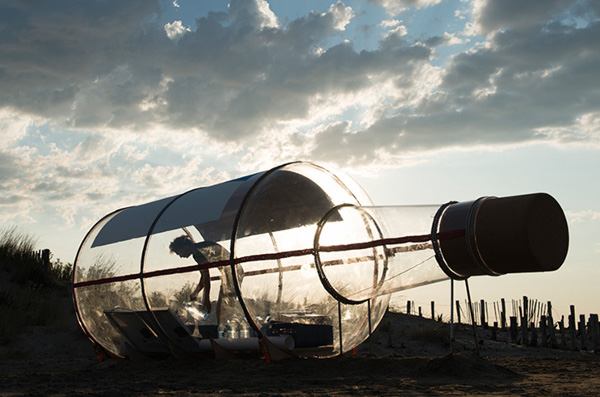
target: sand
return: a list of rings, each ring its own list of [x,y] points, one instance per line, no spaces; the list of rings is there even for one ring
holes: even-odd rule
[[[227,395],[242,394],[253,396],[348,395],[600,395],[600,355],[590,352],[574,352],[545,348],[526,347],[508,342],[506,335],[501,334],[498,341],[490,341],[489,331],[479,329],[480,355],[476,353],[472,330],[466,325],[457,328],[451,354],[448,333],[448,325],[412,316],[388,313],[380,326],[368,341],[360,346],[355,357],[340,357],[326,360],[308,359],[290,359],[269,364],[257,359],[209,360],[184,360],[172,359],[144,362],[109,360],[99,362],[90,344],[77,329],[55,332],[42,328],[32,328],[12,345],[0,348],[0,396],[142,395],[149,396]]]

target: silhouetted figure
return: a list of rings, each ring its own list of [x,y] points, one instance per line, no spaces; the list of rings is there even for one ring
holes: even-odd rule
[[[229,252],[216,242],[210,241],[206,241],[194,243],[187,234],[174,239],[169,246],[170,251],[183,258],[191,257],[199,264],[224,260],[229,259]],[[244,318],[243,314],[238,306],[237,296],[233,282],[233,275],[229,265],[220,266],[221,278],[221,285],[218,298],[216,311],[217,321],[221,320],[221,312],[224,311],[226,319],[232,319],[237,318],[237,320]],[[190,296],[190,300],[195,300],[200,292],[203,292],[201,303],[204,309],[207,313],[211,311],[210,292],[210,277],[208,268],[200,271],[201,275],[198,284]]]

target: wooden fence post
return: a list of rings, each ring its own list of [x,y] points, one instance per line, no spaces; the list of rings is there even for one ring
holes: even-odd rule
[[[580,347],[582,351],[586,351],[587,350],[586,341],[586,326],[585,315],[580,315],[579,327],[580,343]]]
[[[409,315],[411,314],[411,302],[409,299],[407,302],[406,310],[406,314]]]
[[[548,310],[547,318],[549,334],[549,342],[550,347],[555,348],[558,346],[555,333],[555,328],[553,319],[552,314],[552,305],[551,301],[547,301],[547,312]]]
[[[43,249],[41,255],[41,264],[45,272],[48,272],[50,269],[50,256],[51,252],[50,249]]]
[[[564,316],[562,316],[560,321],[559,324],[559,328],[561,335],[561,348],[562,350],[566,350],[567,348],[567,344],[565,328],[564,323]]]
[[[541,315],[540,320],[541,343],[542,348],[543,347],[548,347],[548,341],[547,322],[547,318],[545,315]]]
[[[482,298],[480,301],[480,322],[482,326],[486,329],[488,328],[485,313],[485,302]]]
[[[529,346],[536,347],[538,346],[537,335],[536,327],[534,322],[531,322],[531,337],[529,342]]]
[[[575,309],[575,306],[571,304],[570,308],[569,323],[569,328],[571,340],[571,350],[575,351],[577,350],[576,331]]]
[[[599,329],[598,314],[590,314],[590,333],[591,333],[594,352],[597,353],[600,351],[599,342]]]
[[[522,321],[526,322],[525,323],[525,329],[526,329],[528,325],[529,313],[529,302],[527,296],[523,296],[523,316]],[[523,324],[520,325],[523,327]]]
[[[506,328],[506,312],[505,299],[503,298],[501,298],[501,315],[500,313],[501,321],[501,326],[503,330]]]
[[[433,301],[431,301],[431,319],[434,320],[435,320],[435,302]]]
[[[518,330],[517,317],[515,316],[511,316],[510,319],[510,332],[511,342],[516,344],[517,342],[518,344]]]
[[[521,337],[523,345],[526,346],[528,346],[529,342],[528,333],[528,326],[527,321],[525,316],[524,315],[521,319],[521,331],[522,337]]]
[[[494,312],[494,320],[497,322],[499,322],[498,311],[498,307],[497,309],[498,304],[497,302],[493,302]]]

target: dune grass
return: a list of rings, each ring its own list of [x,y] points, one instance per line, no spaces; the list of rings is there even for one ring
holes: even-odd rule
[[[72,271],[72,265],[63,263],[59,260],[51,262],[47,270],[40,265],[40,259],[38,254],[35,250],[36,239],[29,234],[17,228],[10,228],[0,231],[0,345],[8,344],[28,326],[45,326],[61,330],[66,324],[70,326],[74,317],[72,305],[70,301],[70,283]]]

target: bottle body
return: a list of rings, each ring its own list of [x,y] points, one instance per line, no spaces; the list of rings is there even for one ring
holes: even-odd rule
[[[83,241],[74,264],[73,296],[78,319],[87,336],[115,356],[126,356],[119,341],[140,338],[128,331],[146,326],[164,347],[173,344],[183,350],[196,349],[197,341],[188,337],[241,339],[273,337],[293,338],[294,354],[304,357],[332,357],[353,349],[370,335],[385,314],[391,293],[452,278],[461,279],[475,275],[556,270],[565,259],[568,236],[564,214],[554,199],[543,194],[502,198],[483,198],[472,202],[422,206],[374,206],[366,193],[350,178],[313,164],[300,162],[281,165],[270,170],[143,205],[118,210],[97,222]],[[184,241],[191,247],[183,253],[174,248],[175,241]]]

